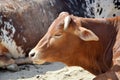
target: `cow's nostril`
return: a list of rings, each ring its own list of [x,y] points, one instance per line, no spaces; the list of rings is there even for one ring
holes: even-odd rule
[[[32,53],[28,56],[33,57],[35,56],[35,53]]]

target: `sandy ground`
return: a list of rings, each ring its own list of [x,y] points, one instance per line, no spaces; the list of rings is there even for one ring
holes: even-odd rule
[[[15,72],[12,72],[4,70],[0,70],[0,80],[92,80],[95,76],[91,74],[85,70],[80,67],[72,66],[74,67],[66,67],[64,64],[60,63],[50,63],[52,64],[38,65],[25,65],[19,66],[19,71]]]

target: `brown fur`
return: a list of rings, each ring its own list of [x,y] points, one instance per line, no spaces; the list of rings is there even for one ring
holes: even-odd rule
[[[15,63],[14,60],[8,57],[9,53],[8,49],[6,48],[0,43],[0,67],[4,67],[11,64]]]
[[[0,42],[0,55],[6,55],[4,54],[8,53],[8,51]]]
[[[113,61],[112,63],[112,58],[113,58],[115,53],[113,53],[113,47],[116,41],[116,37],[117,35],[119,30],[119,26],[118,25],[120,17],[109,18],[105,19],[101,19],[83,18],[74,16],[67,13],[61,13],[55,21],[53,22],[48,31],[45,35],[39,42],[35,47],[29,54],[34,63],[36,63],[40,64],[44,62],[50,62],[59,61],[64,63],[70,66],[80,66],[94,74],[97,75],[104,73],[110,70],[114,63]],[[75,34],[75,32],[79,30],[80,27],[83,27],[90,30],[96,34],[99,38],[99,41],[85,41],[79,38],[78,35]],[[63,30],[64,22],[63,22],[65,17],[69,15],[72,19],[72,21],[71,21],[67,30]],[[34,55],[30,55],[34,53]],[[118,39],[120,39],[119,37]],[[119,54],[120,56],[120,53]],[[43,62],[40,62],[41,61]]]

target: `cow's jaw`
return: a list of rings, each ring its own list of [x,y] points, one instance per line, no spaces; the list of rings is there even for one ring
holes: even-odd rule
[[[36,64],[44,64],[46,62],[43,60],[33,60],[33,63]]]

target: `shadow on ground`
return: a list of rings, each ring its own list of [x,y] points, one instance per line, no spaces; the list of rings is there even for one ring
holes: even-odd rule
[[[16,72],[12,72],[4,70],[0,70],[0,80],[15,80],[29,78],[33,77],[37,75],[42,75],[46,73],[48,71],[55,71],[63,68],[65,65],[61,63],[51,63],[51,64],[37,65],[23,65],[19,66],[19,68],[20,70]]]

